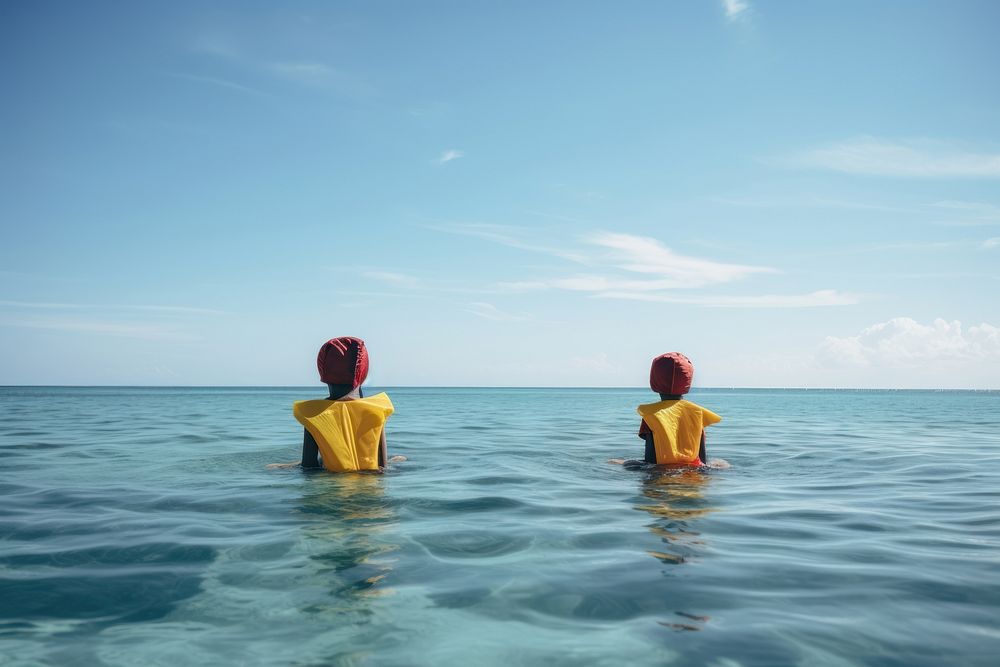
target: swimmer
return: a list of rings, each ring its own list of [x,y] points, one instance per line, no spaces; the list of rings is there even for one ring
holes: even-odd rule
[[[608,463],[622,464],[630,468],[653,464],[690,467],[729,468],[729,464],[722,459],[708,460],[706,451],[705,428],[721,421],[721,417],[713,412],[682,398],[690,389],[693,378],[693,365],[687,357],[677,351],[658,356],[652,361],[650,373],[650,388],[661,396],[658,402],[640,405],[636,410],[642,418],[638,435],[645,441],[645,453],[643,461],[612,459]]]
[[[321,347],[317,359],[320,380],[326,384],[330,392],[326,399],[295,402],[293,409],[294,417],[304,426],[301,462],[269,465],[268,468],[286,468],[298,466],[305,468],[317,468],[321,466],[333,472],[362,471],[384,472],[387,462],[406,461],[404,456],[388,457],[384,424],[395,410],[387,394],[381,393],[365,399],[361,386],[368,375],[369,359],[364,341],[354,337],[340,337],[329,340]]]

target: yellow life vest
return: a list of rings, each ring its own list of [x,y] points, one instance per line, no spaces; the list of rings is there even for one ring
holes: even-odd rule
[[[652,431],[657,464],[686,464],[695,462],[699,457],[701,438],[705,427],[720,422],[722,418],[714,412],[686,400],[667,400],[638,406],[637,411]]]
[[[347,401],[317,400],[296,401],[292,410],[295,417],[315,439],[325,468],[334,472],[377,470],[380,440],[386,420],[395,410],[387,394],[381,392],[375,396]]]

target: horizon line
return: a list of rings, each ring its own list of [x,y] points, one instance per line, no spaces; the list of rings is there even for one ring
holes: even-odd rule
[[[165,385],[98,384],[94,385],[76,384],[0,384],[0,389],[33,388],[79,388],[160,389],[320,389],[317,385]],[[797,391],[932,391],[999,392],[1000,388],[895,387],[840,387],[818,386],[714,386],[692,387],[691,391],[706,390],[774,390]],[[587,389],[645,391],[652,391],[646,386],[597,386],[563,385],[418,385],[372,384],[371,386],[382,389]]]

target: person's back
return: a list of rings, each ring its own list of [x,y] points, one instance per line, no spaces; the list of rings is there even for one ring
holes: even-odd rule
[[[332,472],[381,471],[389,461],[385,433],[385,422],[395,409],[385,392],[365,399],[361,388],[369,369],[368,353],[363,340],[353,337],[339,337],[327,341],[321,348],[317,357],[317,366],[321,381],[328,385],[329,398],[294,402],[293,416],[304,427],[301,466],[307,468],[323,467]],[[271,467],[284,467],[297,464],[275,464]],[[394,461],[405,460],[402,456],[390,459]]]
[[[693,366],[687,356],[674,352],[657,356],[651,364],[650,377],[650,388],[660,395],[661,401],[638,406],[637,411],[642,418],[639,435],[646,443],[644,460],[649,464],[700,466],[708,462],[705,444],[705,427],[720,422],[722,418],[714,412],[682,398],[690,389],[693,378]]]
[[[305,430],[304,439],[312,439],[314,446],[304,443],[303,467],[315,467],[312,461],[317,452],[321,457],[323,466],[328,470],[337,472],[377,470],[385,466],[384,437],[384,424],[394,408],[387,394],[381,393],[369,398],[331,399],[298,401],[293,404],[293,414]]]

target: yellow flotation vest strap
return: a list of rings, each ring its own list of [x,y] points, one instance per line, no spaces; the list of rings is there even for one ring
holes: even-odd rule
[[[695,462],[699,457],[701,438],[705,427],[720,422],[722,417],[713,412],[686,400],[669,400],[638,406],[637,411],[653,433],[654,446],[658,464],[685,464]]]
[[[324,467],[328,470],[336,472],[367,470],[377,470],[379,445],[385,422],[395,410],[387,394],[381,393],[371,397],[347,401],[313,400],[294,402],[293,415],[314,438],[319,449]]]

